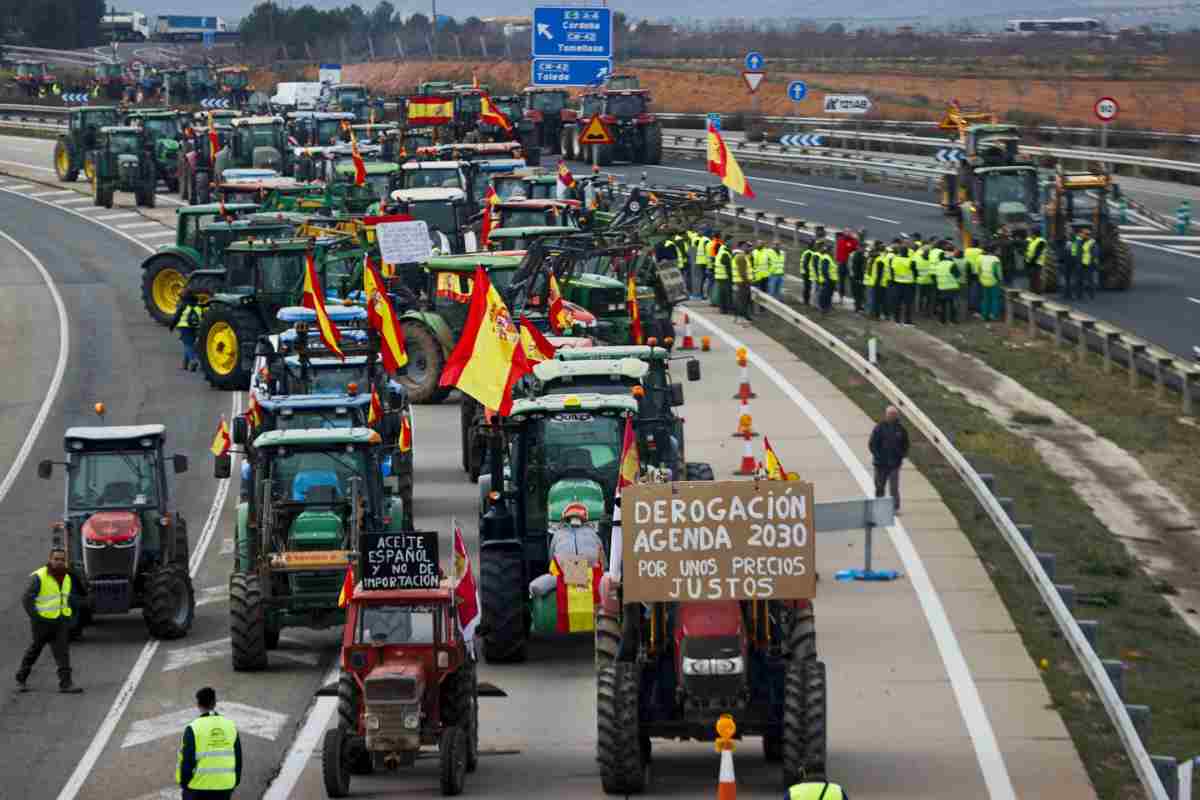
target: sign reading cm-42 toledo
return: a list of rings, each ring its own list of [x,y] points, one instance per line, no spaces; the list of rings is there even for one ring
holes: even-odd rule
[[[816,595],[812,484],[798,481],[729,481],[637,485],[622,490],[622,570],[625,602],[645,602],[768,599],[808,599]]]

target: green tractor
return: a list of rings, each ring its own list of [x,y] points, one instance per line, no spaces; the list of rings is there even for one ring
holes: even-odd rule
[[[102,62],[95,65],[94,70],[94,86],[105,99],[112,100],[120,100],[124,98],[128,83],[123,65],[115,62]]]
[[[114,193],[119,190],[133,193],[138,207],[155,207],[156,201],[157,175],[149,137],[142,128],[123,126],[108,126],[100,129],[96,149],[92,151],[91,158],[95,166],[95,177],[93,181],[93,205],[109,208],[113,207]]]
[[[245,389],[249,387],[258,337],[282,330],[286,325],[276,319],[281,308],[300,305],[303,294],[306,255],[311,251],[320,284],[327,293],[329,318],[335,323],[352,321],[349,315],[362,311],[342,306],[340,300],[362,285],[363,251],[351,237],[333,237],[235,241],[225,250],[220,288],[212,294],[197,334],[198,353],[208,383],[218,389]]]
[[[410,511],[384,487],[382,477],[384,450],[379,432],[357,428],[274,430],[260,434],[245,448],[252,486],[237,510],[234,569],[229,582],[230,624],[233,669],[240,671],[262,670],[268,667],[268,652],[278,646],[281,632],[286,627],[326,628],[343,625],[346,615],[337,602],[351,553],[357,550],[363,532],[403,532]],[[219,480],[231,476],[229,454],[217,458],[214,473]]]
[[[353,115],[354,122],[368,122],[370,114],[369,110],[370,102],[369,94],[365,86],[358,84],[350,84],[337,84],[330,87],[327,104],[329,110]]]
[[[33,98],[43,95],[45,90],[53,84],[55,79],[44,62],[26,61],[16,61],[15,66],[15,80],[18,87],[26,97]]]
[[[555,240],[560,238],[573,236],[579,233],[579,228],[574,227],[533,225],[527,226],[497,228],[489,232],[488,250],[508,252],[529,250],[535,241],[542,240]]]
[[[187,91],[192,102],[197,102],[206,98],[215,97],[217,93],[217,85],[210,67],[204,64],[188,66],[185,71]]]
[[[355,122],[353,113],[309,111],[294,111],[287,114],[288,125],[296,147],[303,148],[317,148],[337,145],[349,142],[349,134],[345,127]]]
[[[74,107],[67,113],[67,132],[59,135],[54,148],[54,167],[57,178],[62,182],[75,182],[82,170],[89,181],[93,179],[95,169],[90,155],[98,146],[101,129],[120,124],[120,113],[116,107]]]
[[[157,178],[165,183],[169,192],[175,193],[179,190],[179,166],[180,142],[183,134],[178,114],[173,111],[160,111],[140,110],[127,113],[123,124],[129,126],[139,126],[146,131],[152,147]]]
[[[163,90],[169,103],[176,104],[186,103],[190,100],[199,101],[200,97],[191,97],[189,92],[187,76],[187,70],[183,68],[161,69],[160,74],[162,81]]]
[[[231,119],[233,131],[227,146],[222,148],[216,156],[214,175],[216,182],[221,182],[226,171],[230,169],[271,169],[282,175],[290,175],[293,167],[292,148],[288,140],[289,135],[283,118],[279,116],[244,116]]]

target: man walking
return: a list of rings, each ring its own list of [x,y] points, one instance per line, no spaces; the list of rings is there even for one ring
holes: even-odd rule
[[[47,564],[32,573],[30,582],[23,596],[23,607],[30,618],[32,630],[32,642],[25,652],[16,675],[18,690],[22,692],[28,691],[27,680],[44,647],[49,644],[57,666],[60,693],[77,694],[83,690],[73,684],[69,655],[69,641],[73,618],[84,605],[81,583],[73,580],[67,566],[67,552],[61,545],[55,544],[50,551]]]
[[[195,348],[196,336],[204,311],[191,290],[186,290],[182,296],[171,324],[172,329],[177,330],[184,349],[184,357],[181,369],[195,371],[199,365],[199,361]]]
[[[182,800],[228,800],[239,783],[242,771],[242,751],[236,727],[232,721],[215,712],[216,696],[214,689],[205,687],[196,692],[196,700],[200,715],[185,728],[178,754],[175,778],[182,791]]]
[[[899,421],[899,413],[897,407],[888,405],[884,420],[877,424],[872,433],[869,442],[869,447],[873,460],[876,497],[884,497],[885,485],[894,501],[895,512],[899,512],[901,507],[899,484],[899,476],[902,463],[909,450],[909,438],[906,430]]]

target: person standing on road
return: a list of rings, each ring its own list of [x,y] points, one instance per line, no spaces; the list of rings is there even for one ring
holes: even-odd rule
[[[1003,281],[1003,270],[1000,258],[996,254],[997,247],[992,243],[984,248],[984,252],[979,261],[979,281],[982,293],[981,316],[986,321],[994,321],[999,319],[1001,311],[1001,298],[1002,294],[1001,285]]]
[[[1078,266],[1078,249],[1075,245],[1077,240],[1074,236],[1065,240],[1055,241],[1054,246],[1056,254],[1058,275],[1058,294],[1061,299],[1069,301],[1073,298]]]
[[[823,240],[818,255],[818,274],[820,278],[821,293],[820,298],[820,309],[823,314],[828,314],[832,308],[832,301],[834,290],[839,286],[839,272],[838,263],[829,251],[828,242]]]
[[[815,273],[812,261],[816,255],[815,243],[811,243],[806,246],[800,258],[800,265],[801,275],[803,282],[803,301],[806,306],[811,305],[812,295],[815,283]]]
[[[49,644],[56,663],[59,681],[59,692],[67,694],[77,694],[84,691],[73,684],[69,653],[69,641],[74,616],[81,611],[85,601],[82,595],[83,583],[74,579],[67,565],[67,553],[64,547],[56,543],[50,551],[47,563],[34,572],[23,596],[22,606],[31,620],[32,641],[24,654],[15,677],[19,692],[28,692],[27,680],[44,647]]]
[[[235,724],[215,711],[216,701],[215,689],[204,687],[197,691],[196,700],[200,715],[185,728],[178,753],[175,780],[182,790],[182,800],[228,800],[240,782],[243,762],[240,740]]]
[[[204,311],[191,290],[187,290],[183,293],[170,326],[179,332],[179,336],[184,348],[184,357],[181,369],[195,371],[199,365],[199,360],[195,349],[196,335]]]
[[[873,459],[874,471],[875,493],[876,498],[884,496],[885,486],[894,501],[895,512],[899,512],[901,508],[899,477],[901,466],[909,451],[909,438],[906,430],[899,420],[898,408],[889,405],[886,410],[884,419],[876,425],[869,439],[869,448]]]
[[[964,249],[965,274],[967,283],[967,314],[974,313],[978,315],[980,306],[979,260],[983,253],[982,248],[973,245]]]
[[[713,256],[714,276],[719,309],[722,314],[732,314],[731,280],[732,254],[729,248],[724,242],[719,232],[713,238],[714,244]]]
[[[734,249],[732,259],[731,282],[734,298],[734,310],[735,316],[740,316],[749,321],[751,314],[751,289],[753,285],[754,270],[753,257],[750,243],[743,240]]]
[[[776,243],[768,248],[769,262],[768,294],[777,299],[781,299],[786,270],[786,252]]]
[[[1028,275],[1030,290],[1040,294],[1043,289],[1042,283],[1043,273],[1047,257],[1047,242],[1039,232],[1034,232],[1032,236],[1028,239],[1024,255],[1024,259]]]
[[[899,324],[912,325],[915,284],[916,277],[909,249],[906,245],[902,244],[898,248],[890,263],[891,281],[894,285],[892,312],[894,321]]]
[[[849,282],[854,304],[855,313],[864,313],[865,309],[864,293],[865,285],[865,275],[868,256],[866,249],[868,243],[864,240],[861,245],[852,250],[848,256],[846,264],[847,278]]]
[[[960,292],[959,279],[960,270],[956,258],[962,254],[956,250],[953,254],[938,249],[939,260],[933,268],[937,287],[940,320],[943,325],[958,322],[957,303]]]
[[[1091,229],[1086,227],[1081,230],[1080,262],[1081,282],[1080,296],[1082,300],[1082,292],[1085,287],[1089,299],[1095,299],[1097,283],[1097,273],[1103,256],[1098,242],[1091,238]]]

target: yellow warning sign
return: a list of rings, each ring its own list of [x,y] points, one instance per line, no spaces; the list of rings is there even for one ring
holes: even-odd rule
[[[614,141],[610,131],[597,114],[589,120],[579,140],[581,144],[590,145],[612,145]]]

